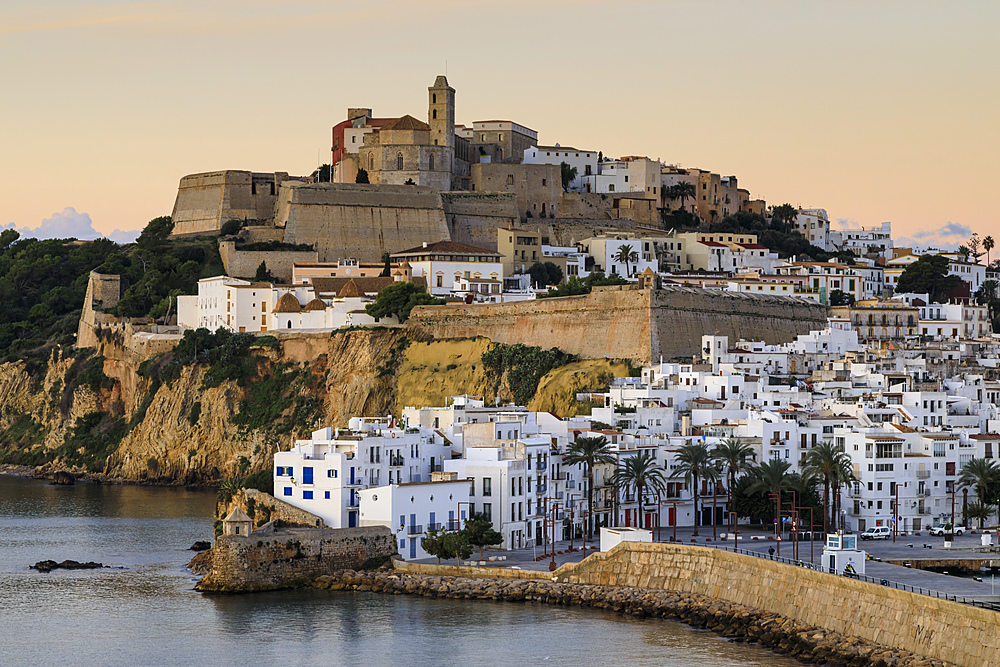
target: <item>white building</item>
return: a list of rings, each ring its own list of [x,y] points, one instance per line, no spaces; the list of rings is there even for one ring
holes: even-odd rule
[[[826,250],[831,250],[830,237],[830,222],[825,209],[815,208],[817,209],[799,209],[795,222],[796,230],[813,245]]]
[[[327,526],[334,528],[359,526],[360,491],[366,488],[430,481],[430,473],[441,470],[442,462],[451,457],[451,449],[441,434],[428,429],[401,429],[391,425],[391,419],[356,418],[350,420],[351,428],[342,432],[338,429],[325,428],[313,433],[311,439],[297,441],[290,451],[276,452],[274,456],[274,489],[276,497],[321,517]],[[449,508],[443,506],[443,517]]]
[[[657,161],[642,157],[630,157],[617,160],[606,160],[598,165],[600,170],[596,173],[583,177],[583,186],[586,192],[605,193],[642,193],[646,199],[659,199],[661,195],[661,164]]]
[[[635,279],[648,267],[654,272],[658,270],[657,261],[651,240],[638,238],[627,238],[620,236],[613,237],[603,235],[587,238],[580,242],[580,247],[585,250],[595,261],[594,271],[601,270],[607,275],[617,275],[630,280]],[[615,258],[623,252],[623,247],[628,249],[629,260],[627,264]]]
[[[522,162],[526,164],[545,164],[558,165],[565,163],[570,167],[577,170],[575,178],[568,184],[568,191],[575,192],[582,192],[585,188],[585,178],[599,172],[598,151],[582,150],[570,147],[562,147],[557,143],[553,146],[533,146],[525,150]]]
[[[422,547],[422,539],[427,532],[433,530],[460,530],[467,518],[469,481],[437,472],[433,481],[396,484],[360,490],[360,526],[387,526],[395,535],[399,554],[409,560],[426,558],[430,556]]]
[[[892,257],[893,243],[891,233],[891,222],[882,222],[880,227],[869,229],[863,227],[859,230],[853,229],[842,229],[831,232],[829,239],[831,247],[842,250],[848,250],[859,256],[864,256],[870,253],[882,256],[887,259]]]
[[[458,281],[463,279],[500,281],[501,285],[504,277],[501,256],[498,252],[450,241],[440,241],[433,243],[425,243],[421,246],[392,254],[391,257],[401,262],[406,261],[412,266],[412,276],[422,278],[427,282],[429,292],[436,296],[446,296],[456,289]]]

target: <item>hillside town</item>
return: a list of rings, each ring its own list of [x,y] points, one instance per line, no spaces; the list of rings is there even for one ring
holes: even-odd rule
[[[995,241],[975,235],[957,251],[896,246],[889,221],[870,228],[841,228],[823,209],[768,205],[728,176],[636,155],[612,158],[599,151],[539,142],[537,131],[508,119],[456,123],[455,90],[440,75],[428,90],[427,120],[376,117],[369,108],[351,108],[332,131],[331,161],[309,177],[241,172],[198,174],[183,178],[174,209],[174,235],[217,233],[227,274],[200,279],[197,293],[177,297],[176,331],[203,328],[248,333],[314,334],[356,327],[403,327],[410,316],[446,304],[476,314],[493,307],[614,289],[684,289],[698,295],[729,293],[778,305],[812,304],[826,309],[826,321],[798,327],[796,335],[771,341],[703,330],[697,354],[664,359],[648,353],[635,373],[579,393],[571,417],[536,411],[489,396],[454,395],[448,405],[413,405],[392,416],[354,415],[346,427],[323,427],[274,455],[274,495],[338,528],[384,526],[392,530],[403,558],[428,558],[423,542],[435,533],[459,530],[473,516],[488,522],[501,538],[500,549],[547,548],[548,542],[593,535],[598,527],[718,529],[746,519],[802,529],[806,504],[823,505],[822,517],[809,516],[809,529],[859,531],[885,526],[904,534],[993,517],[996,509],[984,490],[996,480],[1000,441],[1000,262],[990,260]],[[797,504],[771,503],[784,490],[797,493]]]

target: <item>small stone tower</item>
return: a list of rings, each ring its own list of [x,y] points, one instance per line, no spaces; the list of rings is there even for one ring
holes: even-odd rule
[[[238,506],[223,520],[223,535],[230,535],[240,537],[246,537],[250,535],[252,526],[250,517]]]
[[[454,149],[455,143],[455,90],[450,87],[445,76],[438,75],[433,86],[428,88],[429,94],[428,123],[431,129],[430,136],[431,144],[450,147]]]

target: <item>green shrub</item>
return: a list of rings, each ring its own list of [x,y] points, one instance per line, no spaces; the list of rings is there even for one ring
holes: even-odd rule
[[[188,417],[189,423],[193,426],[197,424],[200,418],[201,411],[202,405],[200,401],[197,401],[192,404],[190,412]]]

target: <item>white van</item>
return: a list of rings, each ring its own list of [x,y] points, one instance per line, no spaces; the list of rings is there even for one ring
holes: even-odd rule
[[[861,540],[887,539],[891,538],[892,534],[890,528],[887,526],[878,526],[876,527],[869,528],[860,534]]]

